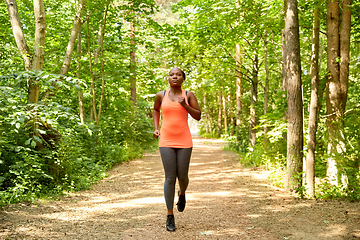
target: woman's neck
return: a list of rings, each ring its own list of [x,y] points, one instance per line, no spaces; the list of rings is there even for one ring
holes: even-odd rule
[[[173,94],[177,94],[182,92],[182,91],[181,87],[170,87],[170,92]]]

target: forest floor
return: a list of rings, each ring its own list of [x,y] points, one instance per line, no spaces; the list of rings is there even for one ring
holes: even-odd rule
[[[195,138],[190,169],[190,183],[187,193],[187,205],[184,212],[178,213],[175,209],[176,232],[167,232],[165,228],[166,215],[163,188],[164,175],[159,152],[148,154],[143,158],[118,165],[109,172],[109,176],[101,181],[90,190],[71,194],[58,201],[49,201],[30,204],[19,204],[10,206],[0,211],[0,239],[79,239],[83,240],[102,239],[170,239],[286,239],[360,239],[360,204],[343,201],[305,200],[297,199],[281,189],[271,186],[267,179],[268,172],[260,169],[246,168],[240,166],[235,153],[221,150],[224,142],[217,140]]]

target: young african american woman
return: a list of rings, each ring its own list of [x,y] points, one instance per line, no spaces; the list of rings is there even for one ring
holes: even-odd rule
[[[176,177],[179,182],[178,200],[177,207],[179,212],[184,211],[186,202],[185,193],[189,183],[188,173],[191,154],[193,145],[192,138],[188,124],[188,113],[193,118],[197,120],[201,120],[201,111],[197,100],[194,94],[190,91],[181,90],[182,85],[186,78],[185,72],[178,68],[174,68],[169,72],[168,81],[170,86],[170,90],[164,90],[156,94],[155,99],[153,113],[153,120],[155,130],[153,134],[154,138],[159,138],[159,149],[165,173],[164,194],[167,210],[166,230],[171,231],[175,231],[175,222],[173,209],[174,201]],[[159,132],[160,110],[161,109],[163,118],[160,131]]]

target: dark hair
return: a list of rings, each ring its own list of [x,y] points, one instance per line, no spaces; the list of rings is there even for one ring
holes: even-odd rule
[[[181,71],[183,76],[184,80],[186,80],[186,75],[184,71],[177,67],[175,67],[170,70],[171,71],[173,69],[177,69]]]

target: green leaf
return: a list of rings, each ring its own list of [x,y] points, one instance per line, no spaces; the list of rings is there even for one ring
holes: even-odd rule
[[[25,143],[25,145],[29,145],[32,139],[33,138],[29,138]]]
[[[33,137],[37,142],[42,143],[42,140],[37,136],[33,136]]]
[[[34,147],[36,146],[36,143],[33,139],[31,142],[31,146]]]
[[[20,123],[18,121],[15,126],[16,126],[17,129],[21,128],[20,127]]]

